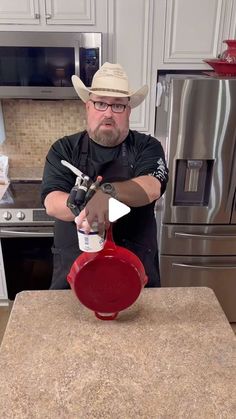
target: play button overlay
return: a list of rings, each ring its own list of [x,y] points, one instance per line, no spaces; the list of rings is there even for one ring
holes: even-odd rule
[[[113,222],[117,220],[130,212],[130,208],[128,206],[121,202],[111,197],[110,199],[109,197],[108,210],[108,217],[110,222]]]

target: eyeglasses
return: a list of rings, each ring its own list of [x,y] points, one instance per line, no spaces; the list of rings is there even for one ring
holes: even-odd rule
[[[90,99],[90,101],[94,104],[94,108],[98,111],[104,112],[105,111],[109,108],[107,107],[111,107],[112,111],[112,112],[116,113],[120,113],[124,112],[124,111],[128,105],[129,104],[122,104],[118,103],[110,104],[100,101],[94,101]]]

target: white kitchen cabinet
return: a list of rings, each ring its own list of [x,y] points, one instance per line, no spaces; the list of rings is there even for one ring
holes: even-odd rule
[[[39,24],[39,0],[20,0],[22,1],[16,0],[0,0],[0,24],[12,24],[16,23],[25,24],[29,23],[32,24]]]
[[[95,30],[100,31],[104,30],[104,25],[106,25],[106,16],[107,0],[97,0],[97,5],[95,0],[19,0],[0,0],[0,22],[1,30],[9,29],[9,25],[14,25],[15,27],[10,29],[12,30],[17,29],[17,26],[22,25],[25,27],[20,30],[28,30],[33,28],[33,30],[50,30],[49,27],[56,27],[56,30],[65,30],[66,26],[75,25],[78,29],[78,25],[88,27],[88,30]]]
[[[235,37],[236,25],[236,0],[109,0],[108,15],[108,60],[121,63],[127,71],[132,88],[136,88],[146,83],[150,86],[149,94],[144,103],[131,113],[131,128],[154,135],[155,127],[155,108],[157,71],[161,69],[181,69],[207,70],[211,68],[202,60],[206,58],[213,58],[218,56],[226,47],[222,40]]]
[[[85,25],[95,25],[95,0],[49,0],[45,0],[45,4],[46,20],[47,24],[62,24]]]
[[[120,63],[125,69],[128,75],[130,83],[130,87],[135,90],[145,84],[149,85],[149,94],[145,101],[138,107],[132,110],[131,117],[131,128],[140,131],[153,133],[155,105],[155,92],[156,74],[153,80],[152,63],[152,57],[155,53],[154,49],[152,33],[153,29],[153,20],[154,0],[109,0],[109,37],[110,41],[109,46],[109,57],[111,61]]]
[[[233,1],[232,8],[232,12],[230,22],[230,28],[229,37],[226,39],[236,39],[236,0],[231,0]]]
[[[7,288],[5,275],[5,271],[3,261],[2,253],[1,240],[0,241],[0,300],[4,300],[8,300]],[[1,303],[2,301],[0,303],[0,305],[2,305]]]
[[[157,37],[158,51],[158,68],[166,68],[170,69],[177,68],[191,69],[209,68],[202,60],[208,58],[216,58],[225,47],[221,42],[225,39],[229,39],[230,32],[235,35],[235,17],[236,11],[235,4],[235,0],[159,0],[159,12],[155,23],[158,27]]]

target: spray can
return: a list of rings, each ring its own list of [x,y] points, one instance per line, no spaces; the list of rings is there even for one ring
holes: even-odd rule
[[[98,229],[98,224],[97,222],[93,222],[92,227],[89,233],[85,233],[84,229],[82,224],[81,228],[78,231],[78,237],[80,251],[81,250],[85,252],[97,252],[103,249],[105,240],[105,231],[102,236],[99,234]]]

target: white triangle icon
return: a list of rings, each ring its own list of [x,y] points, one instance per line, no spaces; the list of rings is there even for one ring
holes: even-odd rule
[[[130,208],[128,206],[121,202],[113,198],[109,198],[108,216],[110,222],[113,222],[122,217],[130,212]]]

